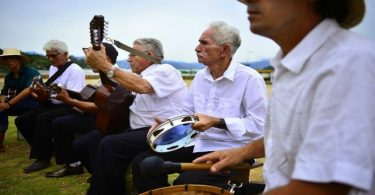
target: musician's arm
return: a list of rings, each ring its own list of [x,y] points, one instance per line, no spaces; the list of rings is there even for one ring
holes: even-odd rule
[[[134,73],[129,72],[116,68],[114,72],[113,80],[114,78],[121,86],[137,93],[144,94],[149,94],[154,93],[154,91],[150,83],[145,79],[144,79],[140,76]]]
[[[154,91],[151,85],[148,81],[144,79],[140,76],[134,73],[124,71],[118,68],[115,68],[114,73],[114,75],[112,79],[116,80],[120,85],[134,92],[142,94],[149,94],[154,93]],[[86,57],[86,63],[93,67],[102,71],[106,73],[110,71],[112,67],[112,64],[107,60],[105,52],[104,53],[105,49],[101,49],[100,51],[96,51],[89,49],[84,50]]]
[[[17,96],[13,97],[12,99],[8,101],[9,106],[15,105],[16,104],[20,101],[21,101],[26,98],[30,95],[32,91],[31,87],[27,87],[29,88],[26,88],[20,92]]]
[[[99,110],[99,108],[92,102],[81,101],[70,97],[68,91],[67,93],[66,89],[61,89],[61,91],[56,97],[58,100],[63,102],[68,105],[70,105],[86,112],[97,113]]]
[[[81,110],[92,113],[96,113],[100,111],[100,107],[99,109],[93,102],[88,102],[82,101],[75,99],[71,98],[69,101],[65,102],[63,103],[65,103],[72,106],[80,109]]]

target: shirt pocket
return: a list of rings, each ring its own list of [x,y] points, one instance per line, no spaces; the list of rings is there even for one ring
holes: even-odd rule
[[[200,96],[195,98],[195,112],[198,113],[203,113],[216,115],[220,112],[220,117],[232,117],[239,116],[240,111],[241,107],[241,101],[236,99],[225,98],[221,98],[217,97],[209,98],[202,96]]]

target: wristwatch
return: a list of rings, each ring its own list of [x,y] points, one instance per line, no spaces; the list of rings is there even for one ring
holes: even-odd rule
[[[112,78],[114,75],[115,70],[117,67],[116,66],[112,66],[110,70],[106,73],[106,75],[108,78]]]

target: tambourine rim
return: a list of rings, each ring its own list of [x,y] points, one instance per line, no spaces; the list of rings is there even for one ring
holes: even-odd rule
[[[185,124],[190,124],[198,121],[197,117],[193,115],[181,115],[173,117],[172,117],[168,119],[153,129],[147,136],[147,142],[148,144],[151,148],[153,150],[156,152],[163,153],[173,151],[182,147],[184,146],[180,146],[176,148],[172,149],[168,151],[157,150],[156,146],[154,149],[153,144],[154,146],[153,142],[162,135],[166,133],[170,128],[169,129],[165,129],[164,131],[160,133],[156,136],[153,135],[153,132],[163,127],[163,129],[165,125],[170,124],[170,121],[173,121],[172,122],[176,120],[186,118],[184,117],[189,117],[194,120],[190,121],[187,121],[183,123],[181,123],[178,125]],[[199,133],[199,131],[192,129],[192,130],[188,135],[190,136],[195,133]],[[163,145],[163,148],[173,146],[171,145],[175,145],[173,143],[169,144]],[[185,144],[185,145],[191,142],[194,139],[192,139]],[[184,139],[184,138],[181,139],[177,141],[178,142]]]

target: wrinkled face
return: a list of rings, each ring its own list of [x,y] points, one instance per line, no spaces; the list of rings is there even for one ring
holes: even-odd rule
[[[58,51],[52,50],[50,51],[46,51],[46,55],[45,57],[49,60],[52,65],[58,68],[63,66],[66,62],[68,58],[68,54],[66,52],[64,53],[59,53]]]
[[[140,73],[151,65],[150,61],[147,60],[139,56],[134,55],[129,53],[127,62],[128,61],[131,67],[132,71],[133,72],[137,74],[141,74]],[[139,44],[133,44],[133,48],[139,51],[147,53],[149,55],[151,55],[151,52],[146,50],[145,50],[143,46]]]
[[[199,62],[207,66],[214,64],[220,61],[221,61],[221,57],[223,49],[222,46],[218,45],[214,39],[213,40],[213,36],[215,32],[215,30],[211,28],[209,28],[203,32],[199,39],[199,43],[197,47],[195,49],[198,59]]]
[[[297,24],[308,14],[315,13],[314,8],[315,0],[242,0],[247,6],[248,19],[250,23],[250,29],[253,33],[268,37],[273,38],[278,35],[283,34],[283,35],[289,30],[298,30]]]
[[[11,70],[18,69],[22,62],[22,59],[18,56],[6,56],[2,57],[3,60],[5,65]]]

